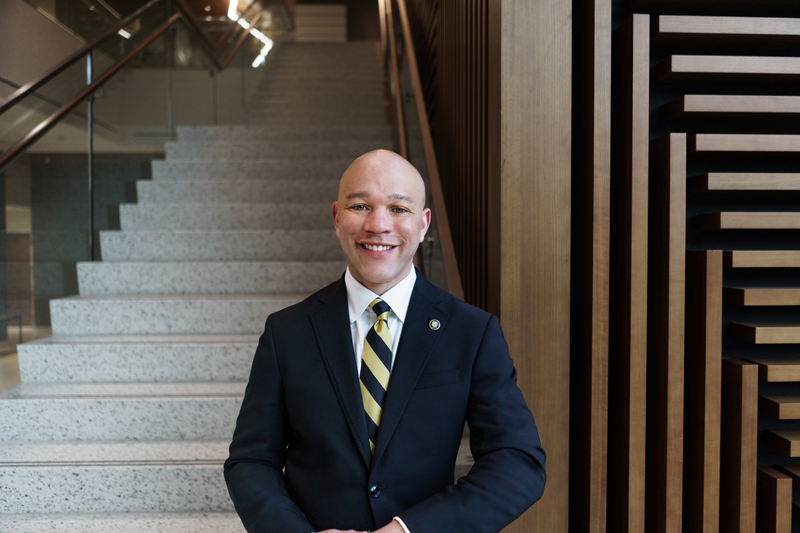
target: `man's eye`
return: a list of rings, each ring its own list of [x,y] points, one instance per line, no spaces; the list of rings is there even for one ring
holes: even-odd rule
[[[400,207],[397,207],[392,209],[393,212],[396,213],[400,214],[408,212],[408,210],[404,208]]]
[[[366,206],[362,205],[355,205],[350,207],[352,208],[350,209],[357,211],[363,211],[367,209]]]

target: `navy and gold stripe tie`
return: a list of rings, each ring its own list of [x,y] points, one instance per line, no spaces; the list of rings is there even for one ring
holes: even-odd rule
[[[384,399],[389,384],[392,362],[392,339],[388,324],[389,305],[379,298],[375,298],[369,305],[377,315],[377,320],[366,336],[364,347],[360,376],[360,380],[363,403],[365,409],[371,452],[374,453],[377,433],[381,418]]]

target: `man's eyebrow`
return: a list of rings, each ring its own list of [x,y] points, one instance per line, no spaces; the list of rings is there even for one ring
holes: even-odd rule
[[[391,201],[396,201],[407,202],[413,204],[415,203],[413,196],[398,193],[394,193],[389,197]]]
[[[370,195],[366,192],[355,192],[347,195],[345,198],[349,200],[354,199],[369,199]]]

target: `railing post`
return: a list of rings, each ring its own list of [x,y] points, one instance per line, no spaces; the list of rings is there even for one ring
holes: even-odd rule
[[[93,185],[94,174],[93,176],[93,109],[94,93],[92,92],[88,97],[88,182],[89,204],[89,222],[90,220],[89,242],[91,261],[95,261],[94,238]],[[87,55],[87,85],[90,86],[93,82],[93,53],[91,50]]]

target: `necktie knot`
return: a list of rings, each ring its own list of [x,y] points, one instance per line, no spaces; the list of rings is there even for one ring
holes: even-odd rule
[[[370,304],[370,306],[376,314],[379,320],[388,320],[388,313],[390,310],[390,306],[386,302],[379,298],[375,298]],[[385,314],[387,316],[381,316]]]

